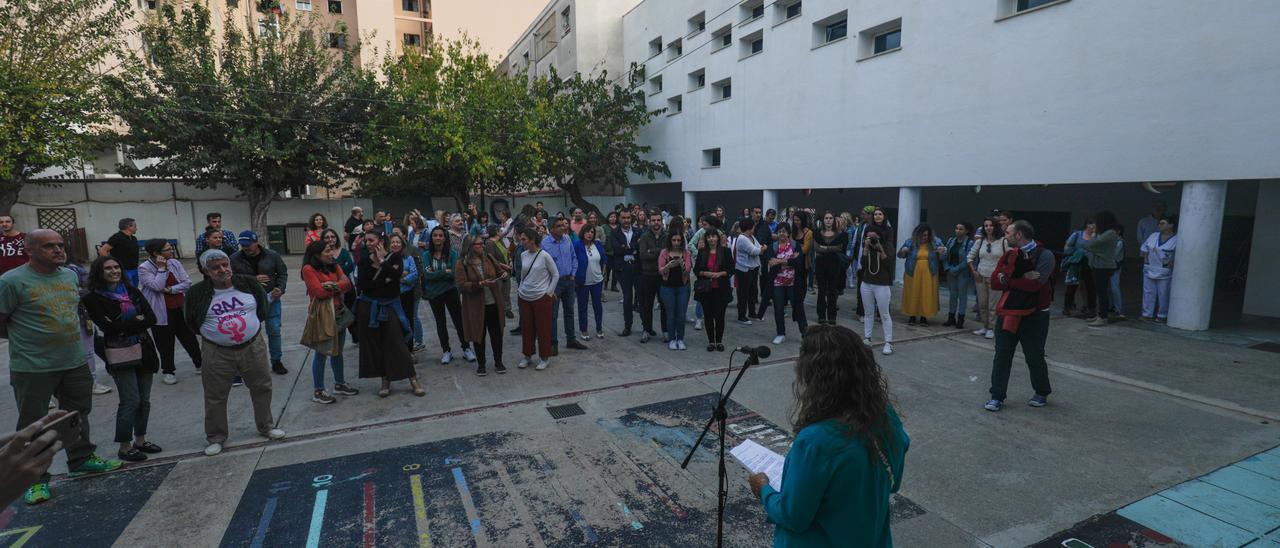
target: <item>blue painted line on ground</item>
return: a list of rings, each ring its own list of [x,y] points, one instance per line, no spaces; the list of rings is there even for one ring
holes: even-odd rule
[[[277,504],[277,497],[270,497],[267,501],[264,507],[263,513],[251,544],[251,548],[261,548],[265,540],[266,533],[275,511]]]
[[[643,525],[639,521],[635,519],[632,513],[626,504],[622,502],[618,502],[617,504],[622,511],[624,515],[627,519],[631,520],[631,527],[636,530],[643,529]]]
[[[595,543],[599,541],[599,538],[595,531],[589,525],[584,518],[576,508],[571,508],[571,514],[576,523],[581,527],[588,543]]]
[[[321,490],[316,493],[315,502],[313,508],[308,536],[306,543],[306,548],[317,548],[319,545],[325,510],[328,490]]]
[[[471,493],[461,468],[456,467],[451,469],[455,482],[461,493],[469,499],[471,498]],[[469,523],[472,535],[475,536],[479,531],[481,523],[479,519],[470,519]],[[474,507],[474,501],[470,501],[473,507]]]

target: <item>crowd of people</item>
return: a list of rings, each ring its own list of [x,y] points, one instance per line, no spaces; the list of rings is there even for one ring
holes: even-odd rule
[[[623,328],[611,336],[631,338],[638,314],[640,344],[659,337],[671,352],[688,350],[687,327],[704,332],[706,352],[725,352],[726,315],[735,298],[738,324],[762,323],[773,306],[774,344],[785,343],[790,322],[802,336],[811,329],[804,302],[813,294],[818,326],[835,326],[840,320],[840,296],[849,291],[864,347],[870,347],[876,322],[881,325],[882,354],[893,354],[892,290],[897,258],[904,261],[900,310],[911,325],[929,326],[940,313],[941,287],[949,292],[945,327],[965,330],[967,320],[996,345],[988,410],[1001,409],[1015,348],[1022,345],[1036,393],[1028,404],[1043,407],[1050,390],[1043,352],[1054,285],[1066,285],[1064,314],[1083,313],[1095,328],[1119,319],[1117,271],[1123,258],[1122,229],[1111,212],[1100,211],[1069,236],[1060,257],[1037,243],[1033,226],[997,210],[977,225],[958,222],[944,239],[922,222],[900,246],[885,209],[871,204],[854,214],[794,208],[778,211],[751,207],[732,219],[718,206],[693,219],[632,203],[604,213],[577,208],[551,216],[540,201],[517,212],[497,211],[492,220],[473,206],[461,213],[411,211],[398,221],[385,211],[368,218],[356,207],[338,232],[319,212],[308,220],[300,275],[309,304],[301,343],[312,349],[313,402],[327,405],[360,393],[345,378],[343,351],[348,343],[359,345],[358,377],[381,380],[376,396],[390,397],[394,383],[407,380],[411,394],[424,397],[416,356],[427,351],[420,301],[426,301],[434,320],[440,363],[449,365],[458,350],[479,376],[505,373],[503,335],[521,336],[517,369],[546,370],[562,348],[580,350],[605,337],[603,303],[619,292]],[[153,376],[170,385],[179,382],[174,343],[180,343],[204,389],[205,455],[218,455],[228,439],[227,396],[235,385],[249,388],[258,433],[271,440],[285,437],[271,416],[271,374],[283,375],[281,317],[289,276],[285,261],[250,229],[237,233],[223,228],[221,214],[209,213],[205,230],[196,236],[198,282],[175,257],[174,243],[165,239],[137,240],[137,221],[126,217],[89,266],[69,261],[61,234],[50,230],[16,231],[12,216],[0,215],[0,335],[9,338],[11,380],[19,408],[18,434],[75,411],[79,435],[61,441],[72,474],[105,472],[163,450],[147,437]],[[1166,321],[1178,222],[1160,204],[1137,224],[1143,267],[1143,318]],[[100,359],[119,394],[116,422],[117,459],[99,458],[87,428],[93,395],[113,390],[97,380]],[[33,505],[50,498],[46,471],[26,489],[25,500]]]

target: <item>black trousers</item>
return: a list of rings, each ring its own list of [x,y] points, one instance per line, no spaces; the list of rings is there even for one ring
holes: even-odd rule
[[[187,325],[182,308],[167,309],[168,317],[168,325],[163,326],[157,325],[151,328],[156,347],[160,355],[162,373],[171,374],[176,372],[175,361],[175,338],[179,341],[186,352],[193,362],[195,368],[199,369],[202,365],[198,341]]]
[[[621,285],[623,309],[624,325],[627,330],[632,328],[635,310],[635,298],[637,294],[640,275],[635,264],[629,264],[623,263],[620,267],[613,270],[615,282]]]
[[[662,332],[666,333],[668,330],[665,306],[657,297],[662,279],[659,274],[643,274],[641,280],[638,304],[642,327],[647,332],[653,332],[654,301],[658,300],[660,315],[660,324]]]
[[[785,336],[785,317],[787,305],[791,303],[792,311],[792,319],[797,323],[802,337],[807,329],[807,320],[803,302],[806,290],[803,283],[797,278],[792,286],[775,286],[771,288],[773,294],[774,314],[776,334],[780,336]]]
[[[484,329],[481,333],[480,338],[474,345],[473,351],[476,355],[478,367],[484,367],[486,362],[485,339],[487,334],[493,353],[493,361],[496,366],[502,364],[502,315],[498,311],[496,304],[485,305],[484,318]]]
[[[837,318],[837,300],[839,295],[839,291],[844,281],[843,275],[838,279],[833,275],[824,276],[822,272],[819,272],[816,281],[818,286],[816,307],[819,322],[828,321],[835,322]]]
[[[357,308],[357,291],[354,289],[343,294],[343,303],[345,308],[354,312]],[[353,322],[348,328],[349,340],[354,344],[359,344],[358,333],[358,327],[355,322]]]
[[[769,270],[764,264],[758,269],[759,273],[757,280],[758,298],[751,303],[752,305],[748,310],[748,315],[753,310],[759,309],[757,317],[764,319],[764,312],[772,300],[773,292],[772,278],[769,274]],[[762,258],[762,263],[766,262]]]
[[[466,349],[467,343],[464,338],[462,325],[460,296],[455,288],[428,300],[435,320],[435,326],[442,352],[452,352],[449,344],[445,314],[447,310],[462,348]]]
[[[1111,308],[1111,301],[1110,280],[1112,276],[1116,271],[1116,268],[1106,269],[1097,268],[1093,270],[1094,291],[1096,295],[1097,309],[1097,314],[1101,319],[1107,319]]]
[[[1044,350],[1050,323],[1050,311],[1038,311],[1020,320],[1017,333],[1012,333],[1000,328],[998,319],[995,340],[995,355],[992,368],[990,393],[992,399],[1003,401],[1007,396],[1007,389],[1014,355],[1017,345],[1021,345],[1030,374],[1031,384],[1036,394],[1046,396],[1050,394],[1051,390]]]
[[[701,301],[704,313],[704,327],[709,344],[722,344],[725,327],[725,319],[729,298],[728,291],[721,290],[708,292]],[[720,283],[727,283],[728,278],[722,278]]]
[[[737,284],[738,314],[738,321],[744,321],[749,319],[751,312],[755,310],[759,304],[758,288],[760,277],[759,272],[761,268],[754,268],[747,271],[735,271],[735,277]]]

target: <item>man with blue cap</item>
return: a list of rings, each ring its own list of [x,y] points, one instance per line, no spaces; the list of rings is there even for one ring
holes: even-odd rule
[[[281,319],[282,309],[281,298],[285,291],[288,277],[286,265],[278,253],[259,244],[259,236],[251,230],[245,230],[239,234],[238,241],[241,249],[231,256],[230,260],[233,272],[254,277],[261,283],[269,301],[266,323],[270,359],[273,373],[283,375],[288,373],[282,362]]]

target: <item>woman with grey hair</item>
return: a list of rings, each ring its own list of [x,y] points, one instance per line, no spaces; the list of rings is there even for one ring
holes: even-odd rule
[[[449,216],[448,225],[446,232],[450,240],[451,248],[460,252],[464,249],[464,239],[469,235],[465,225],[466,224],[462,215],[458,213],[454,213]]]

